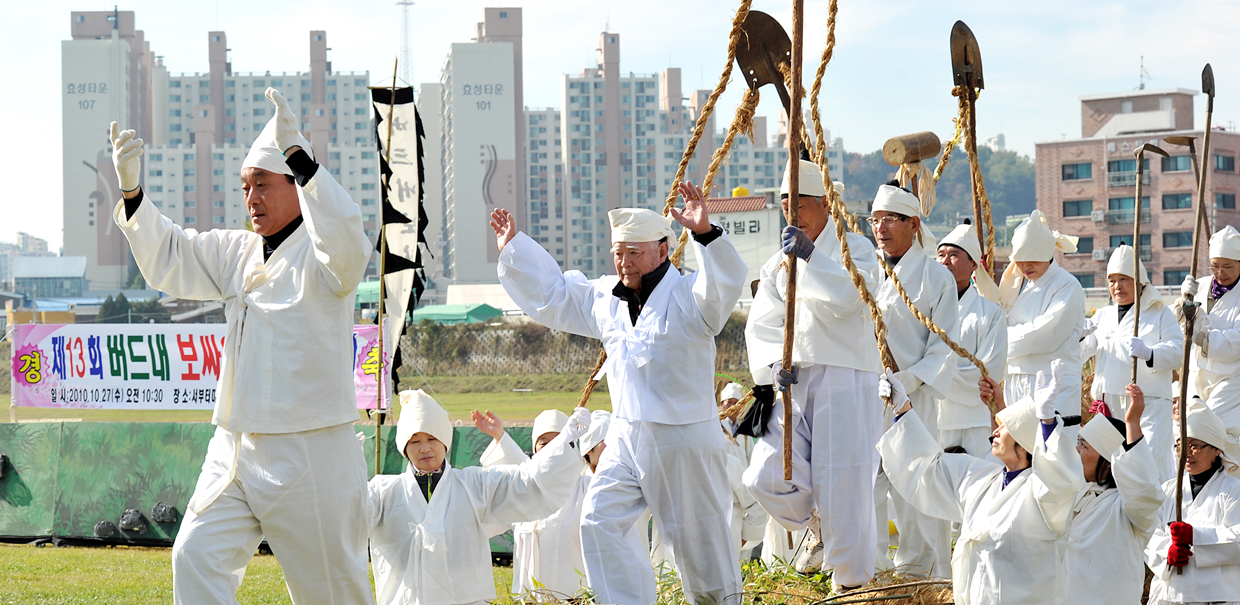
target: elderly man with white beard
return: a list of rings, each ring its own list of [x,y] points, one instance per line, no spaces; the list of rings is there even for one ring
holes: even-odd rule
[[[954,341],[959,339],[959,305],[957,283],[951,272],[926,253],[934,244],[934,237],[922,223],[923,216],[920,200],[893,181],[880,187],[874,202],[870,219],[881,255],[918,309]],[[887,340],[898,368],[895,376],[905,387],[927,430],[938,440],[938,400],[946,397],[956,372],[956,362],[949,346],[918,319],[896,290],[893,282],[883,273],[875,296],[888,328]],[[875,499],[880,513],[885,509],[886,495],[890,492],[899,537],[894,564],[909,574],[948,578],[951,572],[951,527],[949,522],[928,516],[910,505],[899,491],[890,490],[886,474],[879,474]],[[879,522],[889,517],[879,514]]]
[[[751,372],[756,383],[755,396],[774,408],[742,479],[757,500],[784,529],[795,531],[809,527],[822,558],[810,561],[823,570],[833,570],[833,585],[844,588],[866,584],[873,576],[874,549],[873,486],[879,460],[872,448],[881,433],[881,404],[877,395],[878,356],[872,321],[845,266],[820,171],[814,163],[801,160],[795,194],[786,171],[781,193],[785,216],[791,203],[798,204],[798,223],[784,228],[783,249],[762,266],[760,282],[745,330]],[[782,266],[789,251],[797,256],[797,297],[791,373],[781,366],[786,316],[785,293],[789,274]],[[877,286],[878,267],[872,246],[865,237],[850,232],[846,239],[853,260],[871,291]],[[782,471],[783,403],[770,386],[789,391],[793,408],[792,479],[786,482]],[[783,542],[785,532],[775,532]]]
[[[259,135],[242,163],[241,183],[253,230],[218,229],[200,233],[177,226],[148,201],[140,188],[142,141],[111,123],[114,159],[124,199],[114,208],[114,219],[129,240],[136,263],[150,286],[185,300],[223,300],[227,325],[224,359],[212,421],[217,427],[172,550],[173,603],[233,603],[247,565],[264,536],[281,564],[293,603],[352,604],[373,602],[367,571],[364,508],[367,470],[350,424],[358,419],[352,375],[354,294],[374,248],[362,228],[362,214],[347,192],[311,157],[312,148],[299,131],[300,120],[277,90],[268,87],[266,94],[275,106],[275,115]]]
[[[547,327],[602,340],[607,354],[599,375],[606,375],[614,411],[604,452],[586,495],[581,532],[587,579],[597,602],[639,605],[653,592],[646,553],[636,552],[624,538],[648,506],[661,536],[671,546],[687,602],[739,602],[742,589],[737,550],[729,537],[732,502],[727,475],[727,456],[714,398],[715,336],[722,330],[741,294],[748,268],[721,228],[710,223],[702,191],[686,182],[680,188],[685,210],[671,209],[671,216],[692,234],[698,272],[682,276],[668,261],[669,244],[676,238],[668,218],[646,209],[616,209],[608,213],[616,275],[591,280],[577,271],[562,272],[555,260],[532,239],[518,231],[509,212],[497,209],[490,217],[500,251],[498,275],[507,293],[532,318]]]

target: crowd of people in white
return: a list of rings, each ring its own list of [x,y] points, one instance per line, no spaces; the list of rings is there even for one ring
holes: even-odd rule
[[[723,230],[710,222],[702,190],[682,183],[683,206],[666,217],[642,208],[609,211],[616,274],[593,279],[565,270],[500,208],[490,215],[499,251],[498,280],[527,316],[548,327],[603,341],[612,411],[546,411],[534,421],[532,457],[521,450],[492,413],[473,413],[473,424],[493,439],[478,467],[453,468],[448,462],[454,428],[443,407],[422,391],[403,391],[395,441],[409,463],[405,473],[369,480],[352,431],[351,323],[354,293],[372,251],[357,205],[317,162],[283,96],[268,89],[276,113],[243,163],[242,179],[253,231],[181,229],[142,199],[141,140],[112,124],[114,158],[123,196],[113,213],[147,282],[177,297],[225,301],[228,345],[208,457],[172,552],[176,603],[233,603],[248,561],[264,536],[281,562],[295,603],[374,603],[366,570],[368,553],[379,604],[476,604],[495,598],[488,538],[512,528],[515,542],[512,592],[542,600],[591,594],[598,603],[648,604],[655,601],[655,564],[676,570],[688,603],[741,602],[740,561],[755,558],[807,572],[828,571],[839,592],[864,585],[883,569],[953,581],[956,603],[1137,603],[1151,570],[1150,603],[1240,603],[1240,343],[1240,233],[1228,225],[1209,238],[1210,276],[1184,280],[1180,301],[1167,305],[1128,245],[1116,249],[1107,267],[1111,304],[1088,316],[1080,283],[1054,261],[1056,252],[1075,250],[1075,238],[1052,231],[1037,210],[1015,230],[1010,261],[998,285],[989,278],[975,226],[964,224],[936,242],[917,197],[894,182],[879,187],[869,219],[875,242],[851,232],[841,244],[818,166],[801,160],[799,183],[783,182],[782,203],[799,209],[755,285],[745,283],[747,267]],[[755,292],[745,331],[755,401],[741,413],[735,404],[750,390],[733,382],[715,397],[715,340],[748,287]],[[668,261],[677,223],[689,232],[698,270],[684,275]],[[857,291],[861,282],[878,303],[893,361],[881,363],[871,311]],[[1091,420],[1081,426],[1082,367],[1092,358]],[[1182,302],[1201,304],[1191,342],[1184,342]],[[985,371],[955,352],[922,318],[983,363]],[[1186,417],[1174,414],[1179,379],[1188,382]],[[796,258],[796,301],[785,301],[791,256]],[[784,479],[784,431],[791,431],[791,479]],[[791,366],[784,366],[785,323],[792,321]],[[1191,348],[1191,372],[1176,377],[1186,346]],[[888,521],[899,531],[892,554]]]

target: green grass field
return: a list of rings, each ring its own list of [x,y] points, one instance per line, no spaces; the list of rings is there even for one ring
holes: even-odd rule
[[[64,548],[0,545],[0,605],[20,604],[61,605],[96,603],[113,603],[129,605],[166,604],[172,601],[172,576],[169,549],[129,547],[103,548]],[[245,578],[237,595],[238,601],[248,605],[291,604],[280,567],[274,556],[256,556],[248,566]],[[507,597],[512,572],[510,567],[494,567],[497,596]]]
[[[579,392],[548,391],[518,392],[508,390],[493,392],[443,392],[436,389],[436,398],[447,410],[453,419],[468,422],[472,409],[490,410],[507,422],[531,422],[540,411],[551,408],[569,411],[575,406]],[[100,410],[37,408],[18,408],[18,421],[38,419],[61,420],[75,419],[90,422],[209,422],[211,417],[211,411],[153,410]],[[591,408],[611,409],[608,392],[600,386],[593,395],[590,404]],[[10,394],[0,394],[0,422],[10,422]]]

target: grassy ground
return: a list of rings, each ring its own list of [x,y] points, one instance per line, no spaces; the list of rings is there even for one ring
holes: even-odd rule
[[[435,390],[436,398],[447,410],[453,419],[468,421],[470,411],[474,409],[489,409],[508,422],[531,422],[540,411],[553,408],[570,411],[576,403],[579,392],[556,392],[552,391],[514,392],[510,388],[497,392],[456,392]],[[59,420],[76,419],[91,422],[209,422],[211,411],[155,410],[97,410],[42,408],[18,408],[18,420],[46,419]],[[601,387],[594,394],[591,400],[590,408],[610,409],[609,394]],[[0,422],[9,422],[10,394],[0,394]]]
[[[172,601],[172,578],[169,549],[128,547],[106,548],[61,548],[0,545],[0,605],[20,604],[63,605],[91,603],[123,603],[127,605],[166,604]],[[280,567],[274,556],[256,556],[249,565],[237,597],[239,602],[248,605],[291,604]],[[506,596],[511,580],[512,567],[494,567],[497,595]]]

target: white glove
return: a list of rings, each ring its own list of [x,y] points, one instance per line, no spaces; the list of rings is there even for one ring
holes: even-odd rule
[[[909,399],[904,386],[898,377],[901,373],[893,372],[888,368],[880,375],[878,389],[880,397],[890,398],[895,409],[900,410]]]
[[[113,146],[113,160],[118,179],[122,192],[131,192],[139,188],[142,168],[140,157],[144,153],[143,146],[143,139],[135,138],[136,132],[132,130],[121,131],[117,122],[113,121],[110,126],[110,140]]]
[[[909,371],[897,371],[892,374],[892,379],[897,379],[904,388],[903,390],[906,395],[917,391],[924,383],[919,378]]]
[[[300,132],[299,124],[300,120],[295,114],[286,100],[278,90],[270,87],[265,91],[266,96],[275,106],[275,113],[276,117],[275,130],[276,142],[282,153],[293,147],[300,147],[313,157],[313,151],[309,143]]]
[[[1196,296],[1198,289],[1198,284],[1196,278],[1190,275],[1185,277],[1181,287],[1181,295],[1186,299],[1191,300]]]
[[[1199,348],[1202,355],[1204,356],[1208,356],[1208,349],[1210,329],[1197,330],[1199,326],[1195,326],[1194,329],[1193,340],[1193,344]]]
[[[1055,418],[1055,401],[1063,382],[1063,362],[1057,359],[1052,362],[1050,377],[1043,370],[1036,373],[1033,396],[1036,407],[1036,415],[1039,420],[1049,420]]]
[[[1091,317],[1085,317],[1083,328],[1081,335],[1082,339],[1094,333],[1098,327],[1098,321]]]
[[[364,445],[367,438],[365,434],[361,432],[357,432],[355,435],[358,441],[359,445]]]
[[[1125,353],[1129,356],[1143,360],[1148,360],[1152,359],[1153,351],[1144,342],[1140,337],[1132,337],[1127,341],[1122,343]]]
[[[591,414],[590,410],[583,406],[578,406],[570,416],[568,421],[562,432],[565,436],[565,439],[570,442],[578,440],[582,436],[589,430],[591,419]]]

